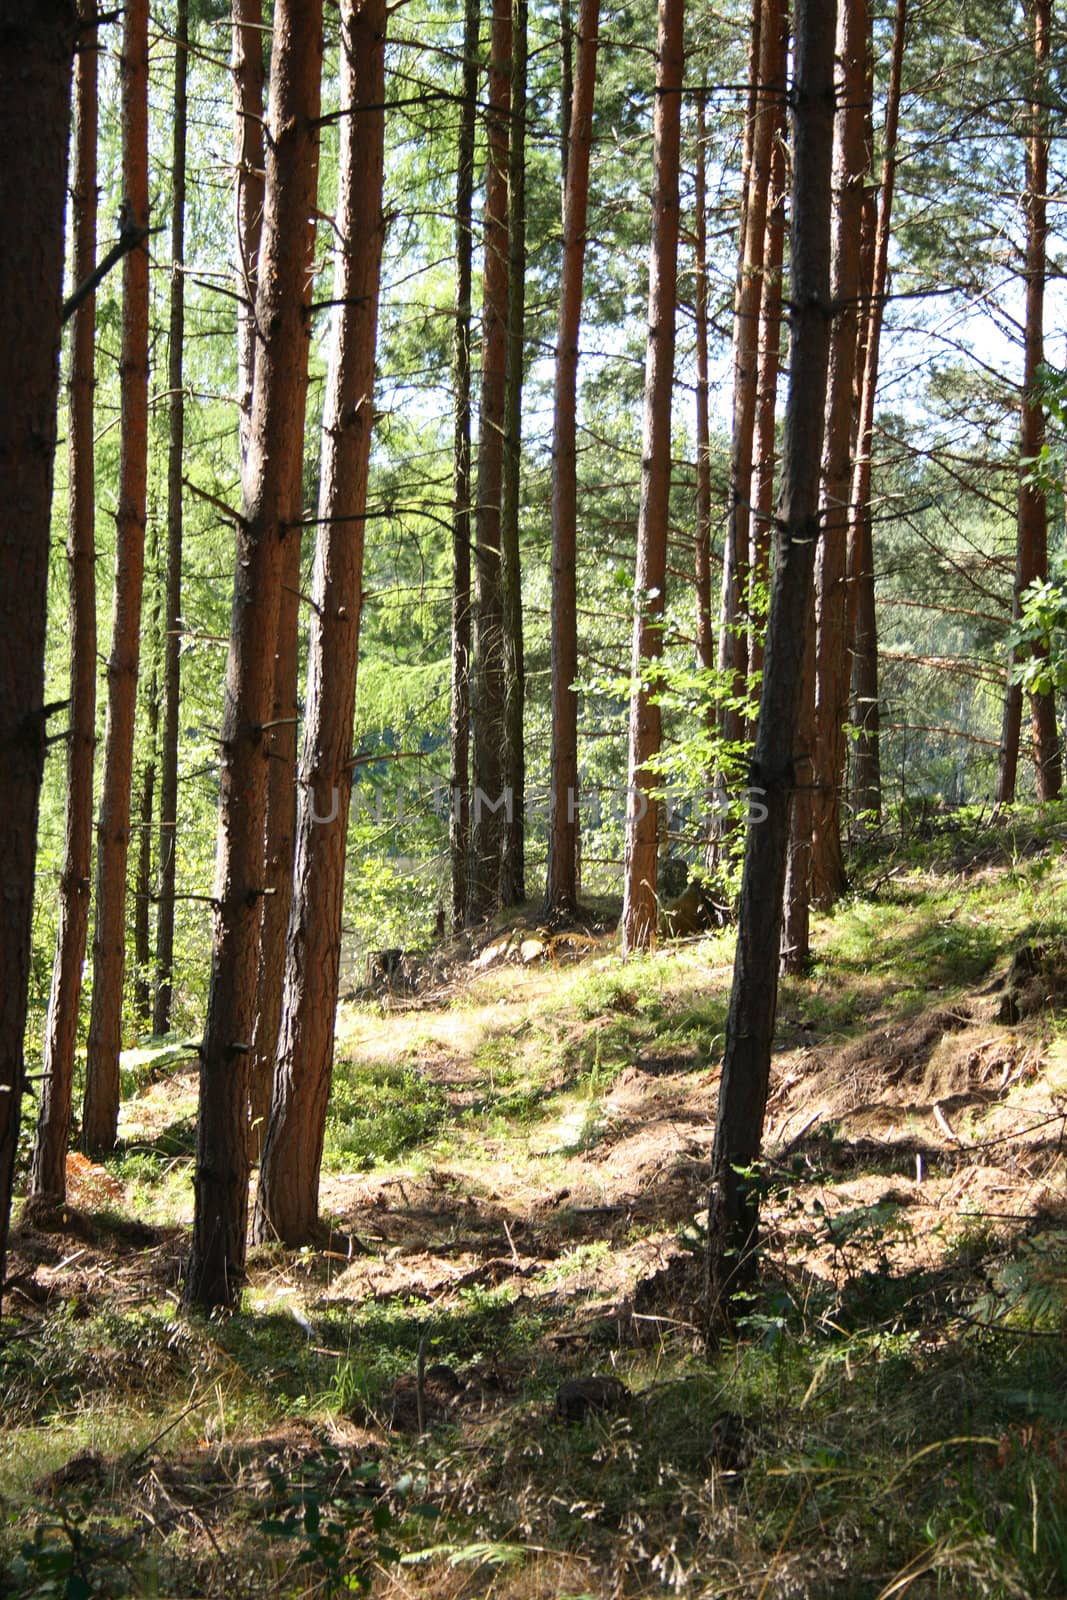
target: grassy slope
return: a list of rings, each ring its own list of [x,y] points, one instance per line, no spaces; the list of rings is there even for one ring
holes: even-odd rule
[[[187,1225],[193,1080],[186,1067],[130,1062],[139,1087],[124,1109],[125,1151],[103,1170],[81,1172],[65,1229],[18,1233],[0,1375],[6,1446],[0,1464],[10,1594],[309,1595],[363,1582],[385,1595],[528,1597],[684,1594],[699,1596],[1041,1596],[1067,1593],[1067,1245],[1061,1148],[1067,1093],[1064,817],[1036,829],[1026,816],[994,835],[960,826],[857,866],[857,893],[817,927],[817,966],[783,990],[768,1129],[767,1266],[764,1298],[742,1341],[705,1360],[699,1344],[699,1217],[729,976],[726,936],[622,965],[606,941],[572,965],[490,969],[418,1005],[345,1009],[322,1195],[331,1230],[319,1250],[255,1253],[243,1314],[210,1324],[178,1316],[174,1288]],[[612,1372],[632,1391],[629,1403],[568,1427],[553,1412],[558,1384]],[[1033,972],[1018,974],[1021,1017],[999,1021],[1011,956],[1024,943],[1042,947]]]

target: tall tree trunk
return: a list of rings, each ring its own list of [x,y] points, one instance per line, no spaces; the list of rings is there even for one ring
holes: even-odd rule
[[[838,23],[834,174],[835,204],[830,287],[834,311],[830,345],[823,492],[824,510],[823,531],[816,562],[815,730],[813,755],[811,895],[814,904],[826,909],[840,897],[845,879],[841,842],[840,794],[843,777],[850,674],[848,644],[847,555],[851,492],[854,397],[861,283],[860,252],[867,160],[866,133],[870,23],[867,0],[851,0],[839,8]]]
[[[653,181],[641,487],[638,519],[629,733],[622,942],[625,954],[654,946],[657,927],[657,863],[659,804],[652,796],[660,781],[647,765],[661,750],[661,715],[656,699],[657,665],[662,654],[671,469],[671,432],[679,214],[680,112],[684,65],[684,0],[659,0],[655,107],[653,129]]]
[[[524,730],[525,676],[521,579],[520,523],[522,451],[521,430],[525,340],[526,210],[525,191],[528,18],[527,0],[512,0],[511,110],[508,161],[508,309],[503,472],[501,492],[501,568],[504,634],[505,703],[504,710],[504,782],[509,798],[502,841],[501,904],[517,906],[525,900],[525,763]]]
[[[239,438],[242,464],[246,457],[251,423],[256,352],[256,307],[260,240],[263,217],[265,172],[263,113],[265,76],[261,0],[232,0],[232,41],[231,52],[236,178],[236,222],[238,315],[237,332]]]
[[[171,1027],[176,878],[183,524],[182,480],[184,447],[184,282],[187,120],[188,0],[177,0],[173,120],[170,314],[168,364],[169,418],[167,486],[167,556],[163,658],[163,727],[160,757],[159,879],[156,946],[157,977],[153,1016],[153,1033],[164,1036]]]
[[[287,541],[278,618],[274,689],[268,728],[269,749],[257,1000],[249,1072],[249,1150],[252,1160],[259,1160],[267,1128],[281,1015],[288,924],[292,897],[296,818],[296,775],[299,651],[299,598],[301,587],[301,540],[298,534]],[[254,392],[257,330],[254,312],[263,207],[263,136],[261,116],[264,86],[262,32],[254,26],[261,14],[261,0],[255,0],[254,13],[247,0],[237,0],[234,35],[235,128],[239,166],[237,237],[239,261],[246,287],[238,329],[239,380],[242,411]],[[293,460],[295,505],[303,507],[303,454]],[[310,218],[309,253],[315,225]]]
[[[300,519],[303,511],[303,457],[294,464],[293,502],[297,509],[297,521],[287,542],[278,616],[274,689],[267,732],[269,745],[259,965],[249,1080],[249,1149],[252,1160],[259,1159],[267,1130],[281,1017],[286,958],[286,939],[292,901],[297,811],[296,796],[297,728],[299,709],[299,611],[301,583]]]
[[[706,173],[707,169],[706,78],[697,101],[694,201],[695,220],[694,241],[696,396],[696,507],[695,547],[696,657],[701,668],[710,669],[716,665],[715,635],[712,614],[711,557],[712,488],[709,413],[709,373]],[[713,705],[709,709],[708,720],[712,730],[717,719]]]
[[[384,131],[386,0],[349,0],[342,12],[340,104],[352,108],[342,138],[338,214],[341,241],[335,262],[335,318],[323,427],[322,475],[309,648],[306,724],[301,769],[293,909],[288,938],[284,1004],[269,1126],[258,1187],[254,1228],[257,1239],[279,1238],[291,1246],[309,1241],[317,1223],[319,1175],[332,1068],[339,981],[344,875],[352,765],[353,720],[362,593],[364,526],[373,413],[373,385],[380,267],[384,228],[382,206]]]
[[[1018,615],[1024,591],[1033,582],[1048,579],[1048,513],[1045,492],[1031,477],[1029,464],[1040,455],[1045,439],[1045,415],[1040,393],[1041,369],[1044,359],[1044,305],[1047,262],[1047,200],[1049,171],[1048,74],[1052,0],[1030,0],[1033,59],[1033,93],[1027,154],[1026,231],[1026,300],[1023,391],[1020,427],[1020,456],[1023,462],[1018,491],[1018,539],[1014,610]],[[1030,695],[1033,752],[1038,800],[1057,799],[1062,788],[1062,765],[1056,721],[1054,695],[1050,692]],[[1039,645],[1029,652],[1040,657],[1048,652]]]
[[[774,505],[777,397],[780,366],[782,309],[782,274],[785,228],[787,114],[786,110],[786,82],[790,28],[787,3],[778,0],[778,43],[776,56],[767,62],[768,77],[763,86],[772,122],[768,178],[768,193],[758,345],[752,503],[749,549],[750,590],[747,603],[749,626],[748,670],[750,695],[763,666],[767,596],[769,592],[771,535]]]
[[[748,121],[746,126],[742,176],[743,196],[735,296],[730,494],[724,551],[717,662],[725,680],[729,681],[730,699],[719,708],[719,733],[725,741],[736,744],[744,735],[744,718],[740,703],[745,691],[748,651],[745,611],[749,585],[749,533],[758,368],[759,309],[761,305],[772,138],[775,124],[774,103],[764,87],[771,80],[778,47],[778,0],[753,0]]]
[[[136,867],[134,877],[134,1010],[138,1023],[147,1031],[152,1022],[151,944],[152,858],[152,833],[154,817],[157,768],[156,752],[159,718],[159,683],[157,662],[153,662],[146,698],[146,730],[148,750],[142,767],[137,834]],[[158,592],[150,633],[153,650],[157,649],[161,615]],[[153,549],[153,564],[159,553]]]
[[[471,367],[474,164],[479,70],[480,0],[465,0],[461,116],[457,155],[456,244],[456,305],[453,344],[454,429],[453,441],[452,598],[449,828],[452,900],[451,915],[453,932],[458,932],[466,921],[470,816],[471,531]]]
[[[95,295],[90,295],[74,315],[70,354],[68,460],[69,494],[67,558],[68,562],[70,695],[64,854],[59,883],[57,938],[45,1032],[40,1107],[30,1175],[30,1195],[62,1202],[66,1194],[66,1161],[71,1125],[73,1073],[88,922],[92,847],[96,666],[94,409],[95,355]],[[95,267],[97,238],[98,35],[96,25],[96,0],[80,0],[80,49],[76,60],[74,98],[74,152],[71,188],[73,212],[73,284],[84,283]]]
[[[0,40],[0,208],[8,231],[0,263],[0,493],[5,512],[0,531],[0,744],[4,765],[4,825],[0,832],[0,877],[5,908],[0,921],[0,1241],[0,1293],[4,1282],[9,1221],[24,1081],[23,1049],[29,986],[38,807],[45,748],[44,666],[52,479],[55,449],[71,76],[77,13],[73,0],[8,0]]]
[[[200,1106],[196,1160],[194,1238],[184,1292],[187,1303],[205,1308],[235,1303],[245,1262],[249,1166],[247,1142],[248,1066],[256,1002],[269,740],[265,737],[274,692],[277,627],[288,547],[299,538],[300,484],[310,327],[309,300],[310,236],[308,222],[316,207],[322,50],[322,0],[276,0],[272,44],[272,81],[256,324],[264,332],[257,355],[252,417],[237,539],[234,595],[221,748],[221,783],[212,965],[204,1038],[200,1053]]]
[[[738,933],[712,1165],[708,1245],[708,1332],[729,1315],[732,1299],[755,1275],[759,1216],[758,1186],[747,1175],[760,1154],[777,1002],[780,917],[795,766],[800,680],[819,526],[819,497],[830,315],[830,187],[834,114],[834,5],[824,0],[796,0],[793,106],[792,322],[782,478],[766,653],[752,781],[761,791],[766,817],[751,822],[747,830]]]
[[[488,150],[485,186],[481,393],[474,559],[475,573],[474,641],[472,687],[473,775],[472,818],[468,916],[473,921],[494,913],[500,905],[502,854],[508,800],[504,759],[506,682],[505,629],[501,540],[501,504],[507,376],[509,247],[508,242],[508,163],[512,28],[511,0],[493,0],[487,129]]]
[[[908,0],[897,0],[884,129],[884,150],[862,376],[852,488],[849,567],[854,596],[852,691],[852,721],[857,729],[852,762],[853,810],[861,817],[879,818],[881,813],[880,716],[872,525],[870,510],[874,420],[885,297],[889,279],[888,259],[896,169],[896,150],[903,62],[906,38]]]
[[[551,747],[548,853],[545,916],[562,919],[576,910],[578,899],[579,787],[576,683],[578,668],[576,561],[577,557],[577,384],[600,0],[580,0],[573,104],[568,117],[569,139],[563,225],[563,243],[554,399],[552,502]]]
[[[561,204],[565,212],[571,140],[571,124],[574,102],[574,29],[571,19],[569,0],[559,0],[560,44],[560,162]]]
[[[124,256],[122,349],[120,359],[121,433],[116,533],[117,543],[101,802],[98,826],[92,998],[87,1049],[87,1072],[82,1141],[91,1152],[112,1149],[116,1140],[120,1090],[119,1072],[126,945],[127,881],[133,754],[140,642],[147,490],[149,315],[149,255],[146,241]],[[125,10],[122,57],[123,179],[124,204],[131,220],[139,226],[148,226],[148,0],[128,0]]]

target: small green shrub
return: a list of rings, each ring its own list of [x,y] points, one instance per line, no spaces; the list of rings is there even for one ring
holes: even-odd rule
[[[441,1091],[410,1066],[381,1063],[356,1066],[340,1062],[335,1075],[326,1133],[326,1159],[330,1165],[368,1169],[397,1159],[403,1152],[431,1138],[444,1121],[448,1105]]]

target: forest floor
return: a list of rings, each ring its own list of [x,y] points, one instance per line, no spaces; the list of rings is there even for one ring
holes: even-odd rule
[[[343,1006],[321,1199],[327,1230],[314,1249],[254,1249],[241,1313],[209,1322],[179,1312],[178,1281],[190,1227],[196,1072],[178,1047],[129,1052],[120,1151],[101,1167],[72,1156],[70,1208],[52,1227],[15,1225],[0,1361],[3,1593],[25,1596],[312,1596],[367,1588],[392,1600],[582,1600],[675,1593],[712,1599],[1067,1596],[1067,810],[989,828],[955,817],[853,863],[853,890],[832,916],[816,921],[813,970],[782,985],[766,1143],[765,1266],[760,1297],[739,1336],[708,1357],[701,1342],[702,1222],[731,960],[729,932],[622,964],[611,936],[544,948],[527,965],[490,949],[430,990]]]

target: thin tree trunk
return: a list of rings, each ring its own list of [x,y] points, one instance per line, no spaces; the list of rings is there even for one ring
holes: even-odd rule
[[[560,74],[561,88],[560,111],[560,157],[561,203],[565,211],[567,192],[571,138],[571,124],[574,102],[574,29],[571,19],[569,0],[559,0],[560,40]]]
[[[785,228],[787,118],[786,113],[786,81],[789,39],[788,5],[778,0],[778,45],[776,57],[767,62],[769,76],[763,87],[773,121],[769,161],[767,213],[758,344],[758,365],[749,561],[750,589],[747,604],[750,628],[748,657],[749,693],[754,693],[756,676],[762,672],[767,599],[769,594],[771,534],[774,505],[777,397],[781,356],[782,280]],[[748,732],[754,737],[754,725]]]
[[[245,460],[251,423],[256,355],[256,307],[260,240],[263,216],[265,172],[263,113],[265,76],[261,0],[232,0],[232,36],[231,61],[235,142],[237,278],[236,286],[238,295],[237,338],[239,434],[241,461]]]
[[[167,559],[163,656],[163,727],[160,757],[159,877],[156,947],[157,975],[152,1032],[164,1036],[171,1027],[176,878],[183,524],[182,480],[184,447],[184,243],[186,184],[188,22],[188,0],[178,0],[176,24],[172,162],[171,284],[168,366],[169,420],[167,496]]]
[[[339,978],[347,827],[352,773],[353,720],[362,593],[364,509],[366,505],[373,412],[373,385],[380,267],[384,228],[382,206],[384,131],[386,0],[351,0],[342,11],[340,104],[353,108],[342,137],[338,216],[342,244],[336,256],[334,296],[337,303],[323,426],[322,477],[309,646],[306,724],[302,757],[293,908],[288,937],[284,1003],[270,1119],[258,1188],[254,1229],[257,1240],[278,1237],[291,1246],[308,1242],[317,1224],[319,1176],[332,1067]]]
[[[253,406],[237,540],[234,597],[221,747],[221,785],[211,981],[201,1058],[193,1246],[184,1290],[186,1303],[204,1308],[233,1304],[239,1295],[246,1250],[248,1179],[248,1066],[256,1002],[269,741],[264,738],[274,692],[277,625],[289,545],[299,538],[300,486],[309,339],[310,218],[316,207],[322,48],[322,0],[275,0],[271,100],[256,323],[265,332],[257,354]]]
[[[819,527],[819,486],[823,439],[830,310],[829,259],[834,100],[834,5],[824,0],[796,0],[793,105],[792,322],[782,478],[767,644],[753,773],[767,815],[751,822],[747,830],[737,943],[719,1099],[709,1201],[707,1316],[710,1335],[730,1315],[735,1295],[755,1277],[760,1191],[747,1174],[760,1155],[777,1001],[780,919],[794,778],[800,681]]]
[[[552,508],[551,751],[548,852],[545,910],[547,918],[561,919],[578,909],[579,788],[576,678],[578,674],[577,597],[577,382],[600,7],[599,0],[580,0],[574,96],[568,119],[570,149],[566,160],[567,182],[564,200],[563,243],[554,399]]]
[[[121,417],[117,545],[102,789],[98,827],[92,999],[87,1048],[87,1075],[81,1140],[89,1151],[111,1150],[116,1140],[120,1092],[119,1072],[126,946],[127,882],[134,735],[139,661],[147,491],[149,315],[149,255],[146,241],[124,256],[122,347],[120,361]],[[128,0],[125,10],[122,55],[123,189],[128,217],[139,226],[148,227],[148,0]]]
[[[457,155],[456,246],[456,304],[453,346],[454,421],[452,550],[453,556],[450,746],[450,849],[453,932],[458,932],[466,921],[470,830],[471,521],[471,369],[474,163],[479,70],[480,0],[465,0],[461,119]]]
[[[837,901],[846,883],[841,843],[840,793],[843,778],[850,678],[848,643],[847,558],[852,472],[853,415],[861,285],[860,258],[865,181],[867,170],[865,131],[870,24],[867,0],[848,0],[838,11],[838,71],[834,166],[835,212],[831,270],[831,292],[834,310],[830,349],[824,465],[824,529],[816,561],[816,628],[814,774],[812,797],[811,891],[813,904],[826,909]]]
[[[526,213],[525,190],[528,17],[527,0],[512,0],[511,112],[508,157],[508,307],[503,474],[501,492],[501,563],[505,689],[504,726],[504,782],[509,799],[503,832],[500,899],[504,906],[520,905],[525,899],[525,764],[524,731],[525,678],[521,579],[520,524],[522,451],[521,432],[525,337]]]
[[[493,914],[500,906],[502,853],[508,800],[503,759],[506,688],[505,628],[501,542],[501,521],[508,334],[508,140],[512,38],[511,0],[493,0],[487,131],[488,148],[485,187],[481,389],[477,503],[475,510],[475,590],[472,692],[473,793],[468,916],[473,921]]]
[[[147,742],[148,750],[142,769],[137,834],[137,856],[134,883],[134,1010],[138,1023],[146,1030],[150,1029],[152,1018],[152,954],[151,950],[152,842],[157,770],[156,751],[159,717],[159,687],[157,666],[154,661],[146,697]],[[161,613],[157,602],[152,620],[151,635],[153,646],[157,645]]]
[[[30,1176],[30,1196],[63,1202],[66,1194],[66,1164],[72,1112],[72,1088],[91,883],[96,667],[94,412],[95,354],[95,296],[90,294],[74,315],[70,357],[68,463],[69,486],[68,559],[70,695],[64,854],[60,877],[57,938],[45,1032],[40,1106]],[[76,59],[74,98],[74,154],[71,181],[73,236],[72,278],[75,285],[86,282],[96,264],[97,232],[98,39],[95,0],[80,0],[80,49]]]
[[[684,0],[659,0],[653,161],[654,167],[649,275],[649,300],[641,479],[635,582],[631,696],[628,744],[628,782],[621,945],[626,953],[653,947],[657,929],[657,861],[659,804],[652,796],[660,781],[647,765],[661,750],[661,714],[655,699],[658,663],[662,653],[671,468],[671,432],[679,215],[680,109],[684,67]]]
[[[852,518],[849,565],[854,594],[852,693],[852,720],[857,729],[852,762],[853,809],[857,815],[877,821],[881,814],[880,715],[872,526],[870,510],[874,420],[885,296],[889,280],[888,259],[896,169],[896,149],[903,62],[906,41],[908,0],[897,0],[885,117],[884,148],[862,378],[852,492]]]
[[[1048,92],[1048,66],[1052,12],[1051,0],[1031,0],[1034,75],[1027,162],[1026,223],[1026,305],[1023,392],[1020,429],[1020,456],[1023,462],[1018,493],[1018,544],[1015,610],[1020,610],[1023,593],[1032,582],[1048,579],[1048,510],[1045,492],[1031,477],[1029,463],[1040,455],[1045,439],[1045,415],[1040,393],[1041,369],[1044,359],[1044,310],[1048,228],[1047,203],[1049,169]],[[1053,692],[1030,695],[1032,738],[1038,800],[1057,799],[1062,788],[1062,767]],[[1042,645],[1031,647],[1031,655],[1042,657],[1048,652]]]
[[[716,647],[712,613],[711,548],[712,494],[709,413],[708,282],[707,261],[707,136],[705,99],[707,90],[706,80],[697,101],[696,150],[694,197],[695,222],[694,241],[696,394],[696,499],[695,555],[696,655],[699,666],[711,670],[716,664]],[[713,705],[709,709],[708,720],[712,730],[717,720]]]
[[[759,312],[761,303],[772,140],[774,126],[773,103],[765,94],[778,46],[777,0],[753,0],[749,103],[742,171],[743,202],[735,298],[730,493],[724,549],[718,644],[718,666],[731,696],[720,708],[718,720],[721,739],[735,745],[744,735],[744,718],[740,702],[745,690],[748,655],[745,609],[749,585],[749,530],[758,367]]]

